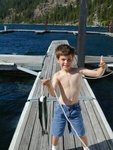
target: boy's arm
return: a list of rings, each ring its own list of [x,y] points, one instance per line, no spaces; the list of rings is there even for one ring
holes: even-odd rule
[[[104,73],[106,68],[106,64],[103,60],[103,56],[101,56],[100,59],[100,66],[99,64],[100,67],[96,70],[85,69],[81,69],[80,71],[83,75],[95,77],[101,77]]]
[[[53,78],[52,84],[51,85],[50,79],[45,79],[41,80],[42,83],[45,87],[46,85],[46,87],[48,91],[51,96],[55,96],[55,94],[54,90],[56,90],[57,86],[57,80],[55,74]]]

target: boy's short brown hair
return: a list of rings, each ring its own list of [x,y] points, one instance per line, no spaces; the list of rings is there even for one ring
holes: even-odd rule
[[[64,55],[64,56],[68,55],[72,55],[74,58],[75,52],[76,50],[72,47],[67,44],[63,44],[59,45],[56,49],[55,52],[57,59],[59,59],[59,57]]]

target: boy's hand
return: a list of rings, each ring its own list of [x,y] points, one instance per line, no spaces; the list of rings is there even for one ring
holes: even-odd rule
[[[106,64],[103,59],[103,56],[101,56],[100,59],[100,65],[99,66],[103,68],[106,68]]]
[[[49,85],[50,83],[50,79],[44,79],[40,81],[43,83],[41,84],[45,85]]]

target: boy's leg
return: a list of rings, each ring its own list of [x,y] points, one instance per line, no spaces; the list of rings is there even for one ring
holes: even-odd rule
[[[88,147],[87,137],[85,135],[80,137],[81,139],[87,147]],[[83,148],[83,150],[87,150],[87,149],[83,144],[82,142]],[[88,149],[88,150],[89,150],[90,149]]]
[[[51,133],[52,137],[52,150],[58,150],[58,145],[59,137],[63,135],[64,133],[64,131],[66,123],[66,119],[60,106],[59,103],[56,103],[56,105],[54,111],[54,115],[52,123]]]
[[[80,103],[78,102],[77,104],[73,105],[73,107],[69,110],[71,110],[70,121],[72,124],[75,130],[75,132],[73,129],[71,125],[69,123],[69,127],[70,133],[71,133],[75,135],[76,135],[76,131],[77,133],[80,137],[82,141],[83,141],[85,145],[84,146],[82,142],[83,148],[84,150],[88,150],[86,149],[90,150],[85,146],[89,146],[88,145],[87,139],[85,135],[85,130],[83,120],[83,116],[82,118]]]
[[[52,150],[59,150],[58,145],[59,138],[54,136],[52,136]]]
[[[59,138],[54,136],[52,136],[52,145],[56,146],[57,145],[58,145]]]
[[[88,146],[88,144],[86,136],[85,135],[80,137],[82,141],[83,141],[86,146]],[[82,144],[84,147],[83,143]]]

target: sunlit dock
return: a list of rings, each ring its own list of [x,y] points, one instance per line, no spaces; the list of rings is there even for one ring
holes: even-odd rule
[[[61,68],[59,66],[56,62],[56,59],[54,53],[55,48],[60,44],[64,43],[68,44],[68,42],[64,40],[62,41],[53,41],[48,49],[46,56],[44,60],[42,70],[37,74],[36,79],[35,81],[24,108],[19,121],[15,132],[8,150],[51,150],[51,136],[50,134],[52,118],[54,109],[53,109],[55,102],[56,99],[51,97],[48,93],[47,90],[43,89],[44,91],[44,95],[48,97],[47,98],[44,102],[39,102],[39,99],[41,95],[42,85],[40,81],[39,77],[48,78],[52,79],[52,75]],[[79,97],[82,110],[82,114],[84,119],[84,122],[90,150],[112,150],[113,148],[113,133],[108,123],[100,106],[99,105],[97,100],[86,79],[82,78],[82,81],[80,95]],[[60,138],[59,143],[60,150],[82,150],[81,142],[79,140],[76,136],[69,135],[68,130],[66,125],[66,127],[65,132],[63,137]],[[77,56],[75,56],[74,62],[73,66],[77,64]]]

